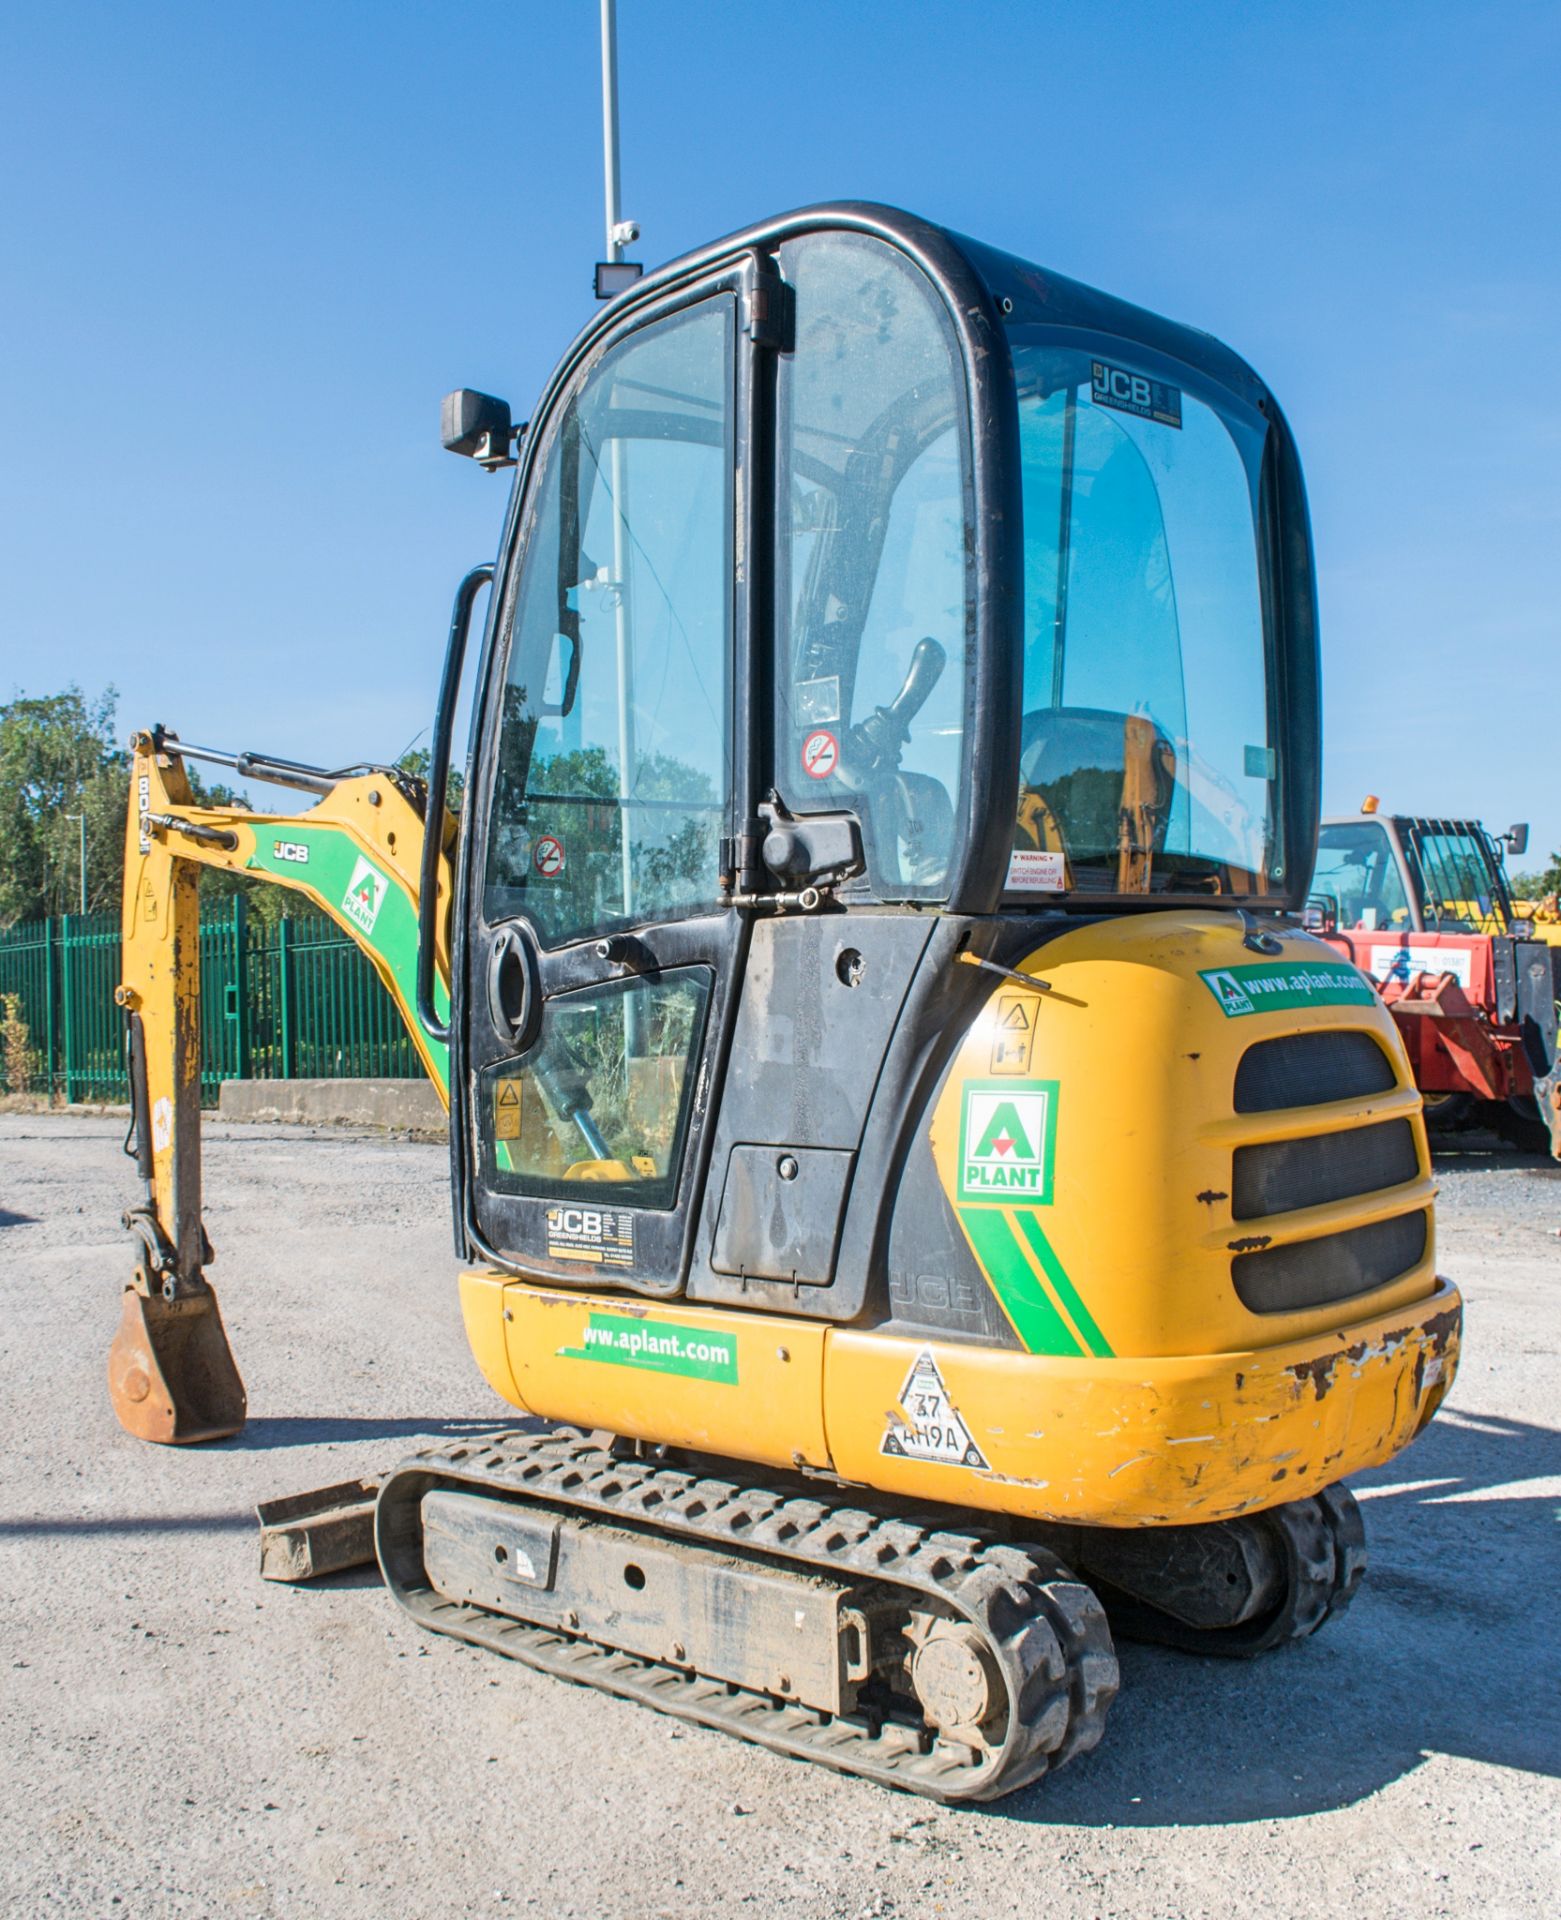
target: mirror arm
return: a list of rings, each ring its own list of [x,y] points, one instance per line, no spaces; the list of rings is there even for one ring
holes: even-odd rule
[[[486,563],[472,568],[460,582],[455,598],[433,729],[418,905],[418,936],[415,987],[416,1012],[425,1032],[436,1041],[449,1043],[450,1023],[439,1019],[434,1003],[434,985],[439,863],[443,848],[451,738],[472,611],[478,592],[494,580],[494,565]]]

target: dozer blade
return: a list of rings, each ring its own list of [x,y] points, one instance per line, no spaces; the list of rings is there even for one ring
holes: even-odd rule
[[[139,1439],[166,1444],[185,1444],[231,1436],[245,1425],[247,1395],[230,1350],[215,1294],[207,1285],[171,1301],[131,1286],[126,1287],[121,1324],[109,1350],[108,1379],[111,1402],[122,1427]]]

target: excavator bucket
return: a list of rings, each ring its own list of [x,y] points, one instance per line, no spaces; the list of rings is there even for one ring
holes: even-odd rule
[[[247,1409],[246,1393],[230,1349],[215,1293],[208,1286],[171,1301],[132,1285],[125,1289],[121,1323],[108,1354],[108,1382],[113,1409],[124,1428],[137,1438],[165,1444],[184,1444],[230,1437],[244,1426]]]

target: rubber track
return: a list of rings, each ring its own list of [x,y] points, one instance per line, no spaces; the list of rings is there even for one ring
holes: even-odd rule
[[[1288,1577],[1287,1592],[1276,1608],[1257,1620],[1226,1628],[1198,1629],[1132,1598],[1112,1603],[1112,1613],[1122,1637],[1220,1657],[1248,1658],[1309,1636],[1349,1606],[1365,1574],[1367,1562],[1363,1519],[1356,1499],[1342,1483],[1252,1517],[1248,1523],[1277,1531]]]
[[[529,1665],[816,1763],[946,1802],[990,1800],[1021,1787],[1096,1745],[1119,1680],[1109,1627],[1096,1595],[1044,1549],[1000,1544],[975,1533],[945,1531],[839,1504],[615,1458],[573,1433],[501,1434],[479,1446],[463,1441],[410,1455],[384,1480],[376,1513],[376,1541],[391,1593],[420,1624],[524,1661]],[[843,1579],[888,1584],[945,1604],[980,1630],[995,1657],[1009,1700],[1003,1745],[981,1757],[925,1728],[858,1715],[836,1716],[447,1599],[430,1586],[422,1563],[421,1496],[435,1486],[475,1489],[513,1503],[538,1503],[739,1552],[746,1549]]]

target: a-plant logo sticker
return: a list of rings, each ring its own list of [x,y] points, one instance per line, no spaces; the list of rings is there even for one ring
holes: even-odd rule
[[[1056,1122],[1057,1082],[1005,1080],[967,1081],[964,1090],[958,1173],[958,1198],[969,1201],[1023,1201],[1031,1205],[1051,1203]]]
[[[1233,973],[1227,970],[1205,972],[1203,978],[1228,1017],[1244,1015],[1253,1011],[1251,1000]]]
[[[364,857],[358,856],[348,887],[341,903],[342,910],[365,933],[372,933],[389,888],[388,879]]]

